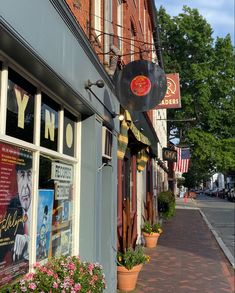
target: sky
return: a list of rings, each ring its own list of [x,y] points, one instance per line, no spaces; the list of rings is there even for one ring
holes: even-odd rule
[[[234,0],[175,0],[155,0],[156,8],[159,9],[161,5],[165,8],[167,13],[172,16],[178,15],[182,10],[183,5],[187,5],[191,8],[198,8],[199,12],[207,21],[211,26],[214,32],[213,37],[215,40],[217,36],[220,37],[225,37],[229,33],[230,33],[233,45],[235,44],[234,27],[235,26],[234,21],[234,11],[235,7]]]

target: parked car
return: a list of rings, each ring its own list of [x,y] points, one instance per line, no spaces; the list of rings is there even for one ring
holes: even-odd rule
[[[230,189],[224,189],[226,188],[222,189],[218,192],[218,196],[223,199],[224,199],[227,197],[229,190]]]
[[[203,192],[201,189],[197,189],[199,190],[195,190],[196,194],[199,194]]]
[[[221,188],[216,188],[212,190],[212,196],[219,197],[219,193],[223,191],[223,189]]]
[[[212,192],[213,190],[212,189],[208,189],[208,191],[207,189],[205,194],[208,196],[212,196]]]
[[[227,198],[228,200],[234,202],[235,202],[235,193],[234,188],[232,188],[228,191]]]
[[[191,198],[192,198],[196,199],[196,192],[192,190],[189,190],[191,191],[185,192],[184,197]]]

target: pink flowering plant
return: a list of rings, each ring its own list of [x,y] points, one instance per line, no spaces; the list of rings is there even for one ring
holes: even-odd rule
[[[66,292],[75,293],[101,293],[105,288],[105,282],[104,275],[102,272],[102,267],[96,263],[82,262],[78,256],[72,256],[66,257],[62,256],[58,258],[52,258],[47,264],[43,265],[36,263],[34,267],[36,272],[26,274],[21,280],[20,280],[10,286],[9,285],[4,289],[0,289],[5,293],[9,292],[14,293],[24,292],[45,293],[68,293]]]

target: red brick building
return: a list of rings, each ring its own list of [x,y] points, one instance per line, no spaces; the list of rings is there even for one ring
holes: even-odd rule
[[[0,234],[1,249],[0,254],[1,265],[0,278],[0,287],[31,270],[35,262],[41,260],[38,251],[38,237],[41,218],[40,202],[49,198],[48,191],[51,199],[50,206],[51,221],[48,225],[51,233],[48,242],[44,262],[56,255],[80,255],[83,260],[101,263],[107,280],[107,292],[111,293],[116,292],[116,251],[122,244],[125,231],[130,228],[125,242],[129,245],[141,240],[140,228],[143,214],[148,217],[156,216],[156,191],[163,188],[163,176],[157,176],[158,168],[156,159],[160,156],[166,135],[161,126],[157,134],[155,130],[156,117],[166,117],[156,111],[126,113],[125,122],[129,123],[127,134],[127,146],[122,159],[117,157],[119,138],[123,125],[115,115],[125,111],[121,106],[116,93],[114,74],[121,70],[130,62],[136,60],[160,61],[157,51],[155,9],[154,0],[59,0],[41,1],[14,0],[2,2],[0,6],[0,151],[7,155],[12,154],[14,161],[9,172],[4,175],[8,180],[6,185],[2,176],[0,182],[4,192],[0,194],[0,220],[6,216],[7,204],[13,199],[17,199],[16,167],[21,164],[19,153],[30,160],[32,187],[31,214],[26,247],[25,259],[15,264],[12,255],[12,247],[16,242],[13,236],[10,242]],[[0,172],[5,172],[5,163],[0,155]],[[64,170],[68,177],[58,176],[56,170]],[[145,149],[144,162],[140,160],[140,152]],[[23,229],[18,233],[23,237]]]

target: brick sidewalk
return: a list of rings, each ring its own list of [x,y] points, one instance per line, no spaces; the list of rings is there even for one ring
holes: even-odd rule
[[[158,293],[234,293],[234,271],[221,250],[201,216],[199,211],[194,209],[177,209],[175,217],[163,225],[164,232],[160,238],[157,247],[153,249],[146,249],[146,253],[150,255],[151,259],[150,263],[144,265],[143,269],[139,275],[136,293],[143,293],[147,292]]]

